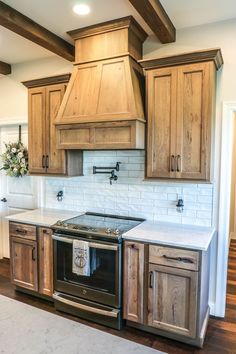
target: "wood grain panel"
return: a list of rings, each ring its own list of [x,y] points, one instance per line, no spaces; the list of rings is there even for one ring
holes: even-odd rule
[[[13,236],[26,239],[32,240],[36,240],[36,226],[27,224],[24,224],[11,222],[9,224],[9,232],[10,236]]]
[[[194,339],[196,335],[197,311],[197,296],[198,274],[199,273],[185,270],[149,264],[150,277],[152,275],[152,282],[149,286],[148,318],[148,324],[153,327],[177,334],[180,334]]]
[[[47,174],[66,174],[66,159],[65,152],[57,149],[58,132],[54,123],[61,103],[66,89],[66,84],[61,84],[57,85],[51,85],[46,88],[46,130],[45,134],[47,158]]]
[[[108,115],[116,113],[129,113],[132,108],[130,106],[130,93],[127,89],[127,81],[126,62],[123,60],[119,60],[109,63],[104,63],[101,68],[101,83],[99,93],[97,109],[97,115]]]
[[[184,269],[193,270],[197,271],[199,268],[199,253],[195,251],[193,251],[182,249],[178,249],[174,248],[151,245],[149,247],[149,262],[155,264],[163,265],[173,267]]]
[[[37,291],[38,289],[38,284],[37,261],[37,241],[27,240],[16,237],[10,237],[10,248],[11,270],[11,275],[12,283],[21,287],[32,290]]]
[[[59,114],[60,116],[60,111],[63,112],[63,118],[65,121],[73,119],[73,117],[77,117],[78,120],[81,117],[94,116],[96,112],[96,107],[98,94],[98,90],[97,83],[99,79],[98,63],[93,63],[89,65],[75,66],[70,83],[69,84],[65,96],[64,101],[62,101],[67,103],[62,105],[60,109]]]
[[[29,89],[28,97],[29,115],[28,127],[29,131],[28,139],[29,159],[29,173],[45,173],[45,167],[43,159],[46,155],[45,139],[46,123],[46,92],[44,86],[39,88],[35,88]]]
[[[38,242],[39,242],[38,246],[39,250],[39,293],[50,296],[52,296],[53,290],[53,247],[52,234],[52,230],[47,228],[39,228],[38,232],[39,234]]]
[[[143,87],[143,83],[141,79],[143,76],[140,66],[128,56],[126,57],[111,59],[85,64],[76,65],[73,72],[64,97],[56,121],[56,125],[67,124],[72,124],[92,122],[128,120],[140,120],[144,121],[144,112],[142,107]]]
[[[214,83],[214,63],[203,63],[201,64],[196,64],[179,67],[178,72],[178,95],[177,118],[177,146],[176,155],[179,156],[179,172],[177,172],[177,177],[180,178],[210,180],[211,154],[211,132],[213,108],[212,102]]]
[[[130,2],[142,17],[149,26],[160,41],[162,43],[170,43],[175,41],[176,31],[174,26],[159,0],[129,0]]]
[[[144,149],[144,125],[142,122],[132,121],[122,121],[120,122],[112,122],[81,124],[66,126],[67,125],[58,126],[59,130],[59,138],[57,147],[60,149],[83,149],[87,150],[102,149]]]
[[[174,69],[156,70],[147,73],[148,87],[147,86],[148,107],[148,118],[147,141],[147,177],[175,177],[174,167],[172,157],[175,156],[175,140],[176,118],[176,84],[177,70],[173,68]]]
[[[5,75],[11,74],[11,65],[7,63],[0,61],[0,74]]]
[[[143,323],[143,308],[144,286],[144,244],[125,241],[124,246],[124,300],[123,307],[124,309],[123,318],[138,323]]]

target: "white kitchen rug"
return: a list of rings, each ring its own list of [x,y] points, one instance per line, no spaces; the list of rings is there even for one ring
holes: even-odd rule
[[[107,333],[81,324],[77,322],[61,317],[9,298],[0,295],[0,353],[9,354],[104,354],[161,354],[161,352]]]

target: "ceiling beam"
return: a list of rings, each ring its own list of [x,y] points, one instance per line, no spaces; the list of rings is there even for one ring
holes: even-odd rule
[[[11,65],[4,62],[0,61],[0,74],[5,75],[11,74]]]
[[[176,30],[174,26],[162,5],[159,0],[129,0],[129,1],[141,16],[151,29],[160,41],[162,43],[168,43],[175,42],[176,38]]]
[[[11,7],[7,5],[2,1],[0,1],[0,25],[35,43],[56,54],[60,56],[69,61],[74,61],[74,46],[69,43],[40,25]]]

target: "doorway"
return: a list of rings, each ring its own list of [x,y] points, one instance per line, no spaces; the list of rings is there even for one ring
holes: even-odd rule
[[[0,175],[0,258],[9,258],[9,224],[5,216],[18,213],[29,209],[33,209],[37,207],[37,181],[36,177],[31,177],[29,176],[16,178],[6,176],[5,171],[0,170]],[[5,151],[5,143],[13,142],[17,142],[19,138],[19,129],[18,125],[10,125],[6,126],[0,126],[0,155]],[[22,125],[22,134],[21,136],[23,144],[27,146],[28,134],[27,124]],[[0,167],[2,167],[2,161],[0,158]]]

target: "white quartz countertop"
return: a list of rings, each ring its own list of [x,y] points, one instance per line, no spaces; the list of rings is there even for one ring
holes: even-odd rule
[[[124,239],[162,245],[171,246],[196,250],[207,251],[207,250],[216,231],[214,228],[210,228],[184,225],[160,222],[153,223],[153,222],[146,221],[122,235]]]
[[[30,224],[47,227],[49,227],[56,223],[59,220],[64,220],[72,218],[79,215],[80,213],[74,211],[70,211],[53,209],[41,208],[42,209],[37,209],[24,212],[8,216],[5,218],[11,221]]]

